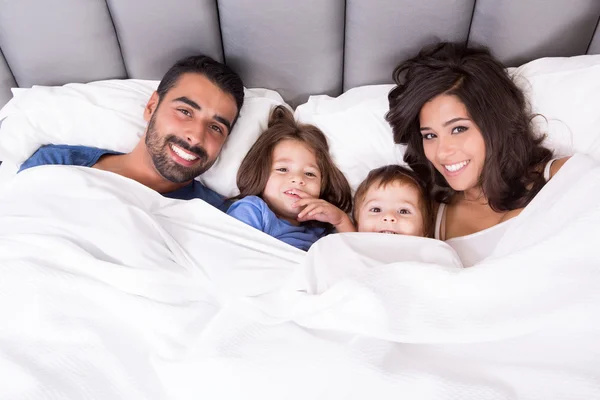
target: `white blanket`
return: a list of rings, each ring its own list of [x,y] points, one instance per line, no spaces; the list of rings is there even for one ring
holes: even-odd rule
[[[86,168],[49,166],[26,170],[0,189],[0,399],[494,399],[600,399],[600,246],[595,238],[600,222],[600,167],[581,154],[571,159],[514,222],[491,258],[473,268],[463,269],[454,251],[444,243],[429,239],[372,234],[329,235],[305,254],[227,216],[198,200],[185,202],[165,198],[138,183],[113,174]]]

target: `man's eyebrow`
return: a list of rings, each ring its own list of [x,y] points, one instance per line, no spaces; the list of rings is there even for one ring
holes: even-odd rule
[[[188,98],[188,97],[183,96],[177,98],[172,101],[175,102],[182,102],[199,111],[202,109],[196,102]],[[219,115],[214,115],[213,118],[217,121],[224,125],[228,130],[229,131],[231,131],[231,122],[229,121],[225,118]]]
[[[470,119],[462,117],[458,117],[447,121],[442,125],[445,127],[451,124],[462,120],[466,121],[470,121]],[[425,127],[420,127],[420,131],[431,130],[431,128],[427,127],[423,126]]]
[[[173,102],[182,102],[197,110],[201,110],[201,108],[196,102],[192,100],[187,97],[183,96],[184,97],[179,97],[173,100]]]

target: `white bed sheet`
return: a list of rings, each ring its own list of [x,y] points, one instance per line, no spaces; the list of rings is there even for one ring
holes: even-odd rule
[[[9,180],[17,174],[18,168],[17,166],[8,162],[2,162],[2,164],[0,164],[0,186],[4,183]]]
[[[450,246],[431,239],[371,234],[329,235],[305,253],[240,223],[200,201],[170,200],[129,179],[89,168],[46,166],[24,171],[0,189],[0,396],[9,399],[124,399],[357,399],[438,398],[483,399],[600,399],[600,263],[595,236],[600,222],[600,168],[589,157],[577,156],[570,160],[514,222],[492,258],[473,268],[463,269]]]

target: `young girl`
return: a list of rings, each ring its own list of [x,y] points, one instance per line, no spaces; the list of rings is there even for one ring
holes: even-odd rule
[[[312,244],[335,228],[339,232],[354,231],[353,226],[347,214],[351,209],[351,191],[348,183],[341,171],[335,166],[330,156],[327,141],[323,133],[316,126],[297,123],[289,110],[283,106],[278,106],[272,110],[266,131],[261,135],[243,160],[237,175],[237,185],[240,191],[239,200],[229,208],[228,214],[245,223],[302,250],[308,250]]]

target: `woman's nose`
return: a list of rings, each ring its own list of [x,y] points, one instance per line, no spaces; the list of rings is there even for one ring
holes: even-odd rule
[[[438,142],[437,154],[438,158],[442,160],[453,154],[456,150],[456,146],[452,138],[440,138]]]

